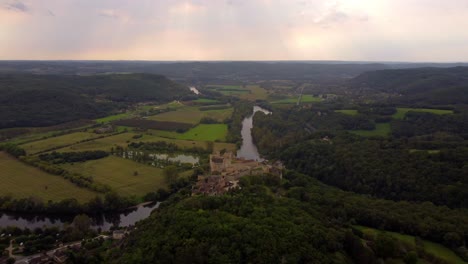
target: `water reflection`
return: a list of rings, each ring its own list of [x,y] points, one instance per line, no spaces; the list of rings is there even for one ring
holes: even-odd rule
[[[27,228],[32,229],[36,228],[53,227],[63,228],[67,224],[72,223],[74,216],[68,215],[58,215],[36,214],[28,214],[4,212],[0,212],[0,227],[14,226],[22,229]],[[100,228],[103,231],[107,231],[113,226],[125,227],[128,226],[133,225],[140,220],[147,218],[155,208],[159,208],[160,202],[138,206],[120,213],[109,213],[98,215],[90,216],[93,220],[94,223],[92,227],[96,229]]]
[[[265,160],[261,158],[257,148],[254,143],[252,137],[251,130],[253,127],[253,117],[256,112],[262,112],[265,114],[271,114],[271,112],[258,106],[253,106],[253,114],[245,118],[242,123],[242,128],[241,132],[242,140],[242,147],[238,150],[237,155],[238,158],[252,159],[253,160],[262,161]]]

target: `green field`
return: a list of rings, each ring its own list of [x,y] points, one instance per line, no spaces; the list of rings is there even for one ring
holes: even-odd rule
[[[102,136],[98,134],[86,132],[77,132],[73,133],[60,136],[48,138],[47,139],[31,142],[21,145],[22,148],[29,154],[34,154],[43,151],[55,148],[62,147],[84,140],[95,138]]]
[[[239,98],[246,100],[254,101],[255,100],[266,100],[268,96],[268,91],[258,85],[249,85],[245,88],[249,89],[249,92],[247,93],[243,93],[239,95]]]
[[[98,123],[107,123],[112,121],[116,121],[117,120],[130,118],[131,114],[129,113],[120,113],[122,114],[118,114],[105,117],[97,119],[94,120]]]
[[[147,165],[135,162],[131,160],[121,158],[113,156],[111,156],[97,160],[93,160],[80,163],[68,164],[62,166],[67,170],[88,176],[92,176],[95,181],[109,186],[119,194],[125,196],[130,196],[134,195],[140,197],[151,191],[155,191],[160,188],[167,188],[164,177],[163,171],[164,170]],[[138,175],[133,175],[136,170]]]
[[[201,141],[214,141],[218,140],[220,141],[224,141],[226,137],[228,128],[226,124],[201,124],[180,135],[178,139],[192,140]]]
[[[395,119],[403,119],[405,116],[407,112],[412,111],[419,112],[423,112],[441,115],[446,114],[453,114],[453,110],[434,109],[422,108],[397,108],[397,112],[391,116]]]
[[[378,123],[377,125],[376,123],[376,128],[373,130],[349,130],[351,133],[366,137],[375,136],[389,136],[391,132],[391,130],[390,123]]]
[[[233,108],[222,109],[218,110],[212,110],[202,111],[197,107],[183,107],[173,111],[167,112],[149,117],[148,120],[164,121],[168,121],[193,124],[198,124],[203,117],[209,117],[221,122],[228,118],[232,115]]]
[[[224,95],[229,95],[236,96],[250,92],[248,88],[240,85],[207,85],[206,87],[209,89],[211,89],[223,94]]]
[[[424,240],[423,239],[424,250],[429,253],[445,260],[451,263],[466,263],[451,250],[440,244]],[[402,242],[415,247],[415,236],[406,235],[394,232],[385,231],[385,233],[397,239]],[[363,232],[363,233],[367,235],[374,236],[384,231],[382,231],[372,228],[361,226],[353,226]]]
[[[315,97],[312,95],[302,95],[301,102],[302,103],[306,103],[319,102],[323,100],[319,97]],[[294,97],[292,97],[285,99],[274,101],[271,103],[276,104],[296,104],[298,101],[298,96]]]
[[[347,110],[335,110],[335,112],[341,113],[353,116],[358,114],[358,111],[357,110],[353,110],[349,109]]]
[[[192,101],[192,102],[201,103],[219,103],[220,101],[212,99],[203,98],[199,98],[197,99]]]
[[[15,198],[21,198],[36,197],[40,198],[45,202],[51,200],[56,202],[64,199],[73,198],[77,199],[81,203],[85,202],[98,195],[98,194],[87,189],[78,187],[60,176],[52,175],[44,172],[34,167],[25,164],[19,161],[3,152],[0,152],[0,196],[12,195]]]

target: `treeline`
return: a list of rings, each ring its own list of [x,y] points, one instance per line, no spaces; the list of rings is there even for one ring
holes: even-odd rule
[[[188,130],[193,127],[193,125],[185,123],[165,121],[159,121],[143,119],[125,119],[123,120],[119,120],[112,123],[117,126],[122,126],[137,127],[143,129],[154,129],[159,130],[176,131],[180,133],[184,132]]]
[[[53,164],[70,163],[79,162],[83,162],[89,160],[94,160],[103,158],[108,156],[109,154],[104,151],[99,150],[95,151],[72,152],[55,152],[43,154],[40,154],[39,157],[41,160],[49,162]]]
[[[187,153],[204,154],[211,153],[212,151],[197,147],[185,148],[181,148],[175,144],[170,142],[160,141],[154,142],[132,142],[128,144],[128,148],[130,149],[144,151],[160,151],[168,153],[180,152]],[[116,153],[124,151],[122,147],[117,146],[110,151]]]

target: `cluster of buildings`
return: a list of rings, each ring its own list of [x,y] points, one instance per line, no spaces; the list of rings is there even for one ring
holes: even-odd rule
[[[238,188],[239,179],[243,176],[252,175],[272,174],[281,178],[284,167],[282,163],[278,161],[271,163],[267,161],[262,161],[262,162],[235,157],[232,152],[218,153],[220,152],[210,155],[210,175],[199,175],[197,183],[192,188],[192,194],[219,195],[224,193],[232,189]]]

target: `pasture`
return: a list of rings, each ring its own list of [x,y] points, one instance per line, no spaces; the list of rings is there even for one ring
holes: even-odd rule
[[[391,128],[390,123],[377,123],[375,129],[373,130],[349,130],[349,132],[354,134],[366,137],[376,136],[380,136],[384,137],[389,136],[391,132]]]
[[[95,119],[95,122],[100,123],[107,123],[113,121],[130,118],[131,116],[131,114],[129,113],[122,113],[120,114],[112,115],[105,117],[97,119]]]
[[[120,195],[127,196],[135,196],[140,197],[149,192],[155,191],[160,188],[167,188],[164,176],[163,170],[158,168],[114,156],[110,156],[105,158],[97,160],[92,160],[80,163],[62,165],[67,171],[79,173],[88,176],[92,176],[95,181],[109,186]],[[137,171],[137,175],[133,174]]]
[[[46,139],[27,143],[20,145],[28,154],[34,154],[40,152],[62,147],[82,141],[91,139],[103,136],[98,134],[86,132],[76,132],[74,133],[68,134],[60,136],[48,138]]]
[[[228,128],[226,124],[201,124],[180,135],[178,139],[192,140],[201,141],[214,141],[218,140],[220,141],[224,141],[226,137]]]
[[[218,121],[221,122],[232,115],[233,108],[222,109],[201,111],[198,107],[192,107],[186,106],[188,107],[183,107],[178,109],[174,111],[167,112],[149,117],[148,119],[158,121],[170,121],[191,124],[198,124],[203,117],[209,117]]]
[[[448,114],[453,114],[453,110],[434,109],[424,108],[402,108],[398,107],[396,113],[391,116],[395,119],[402,119],[405,117],[406,113],[410,111],[421,112],[430,113],[439,115]]]
[[[3,152],[0,152],[0,196],[10,195],[14,198],[21,198],[36,197],[41,199],[46,203],[50,200],[56,202],[64,199],[75,198],[81,203],[83,203],[98,195],[98,194],[87,189],[78,187],[60,176],[52,175],[42,171],[34,167],[27,165]]]
[[[248,85],[247,88],[250,91],[247,93],[243,93],[239,95],[239,98],[246,100],[248,100],[253,101],[258,99],[262,100],[266,100],[268,96],[268,91],[258,85]]]
[[[300,103],[306,103],[319,102],[323,100],[319,97],[315,97],[312,95],[302,95],[301,100],[300,98]],[[273,104],[295,104],[298,102],[299,98],[299,96],[294,96],[296,97],[292,97],[284,99],[271,102]]]
[[[206,104],[219,103],[220,101],[212,99],[204,98],[198,98],[198,99],[191,101],[193,102],[202,104]]]
[[[423,239],[424,250],[429,253],[445,260],[451,263],[466,263],[451,250],[440,244],[424,240]],[[415,236],[406,235],[394,232],[385,231],[385,233],[402,242],[413,247],[416,247],[415,242]],[[361,226],[353,226],[365,234],[371,236],[375,236],[383,232],[379,230],[372,228]]]
[[[348,110],[335,110],[335,112],[342,113],[348,115],[354,116],[358,114],[358,111],[356,110],[346,109]]]

